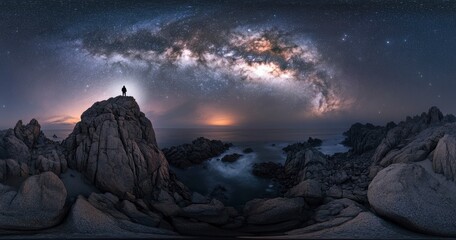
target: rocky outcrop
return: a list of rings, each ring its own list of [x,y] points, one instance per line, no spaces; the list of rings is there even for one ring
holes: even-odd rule
[[[270,162],[263,162],[261,163],[255,163],[252,167],[252,174],[258,177],[265,178],[276,178],[280,175],[284,175],[284,169],[282,165],[278,163]]]
[[[175,146],[168,148],[163,149],[164,154],[171,165],[181,168],[185,168],[196,164],[200,164],[205,161],[220,155],[227,150],[233,145],[229,143],[224,143],[218,140],[211,140],[201,137],[195,140],[190,144],[184,144],[179,146]]]
[[[344,134],[346,137],[342,143],[347,146],[351,147],[351,151],[355,154],[360,154],[370,150],[376,149],[377,147],[385,136],[387,131],[395,126],[395,124],[391,122],[386,127],[376,126],[368,123],[366,124],[356,123],[352,125],[348,131],[344,132]]]
[[[60,232],[65,232],[66,236],[70,236],[72,235],[81,237],[82,236],[95,237],[93,236],[108,238],[129,237],[127,238],[138,237],[164,237],[168,235],[176,235],[176,233],[165,229],[161,229],[131,222],[128,217],[123,218],[119,217],[113,217],[111,214],[107,213],[92,205],[92,203],[80,195],[72,207],[68,216],[63,225],[59,228]],[[123,206],[126,208],[134,208],[134,206]],[[136,216],[136,210],[131,210],[133,211]]]
[[[23,171],[27,169],[26,174],[38,174],[44,172],[51,171],[58,175],[67,170],[67,162],[63,153],[63,149],[57,142],[47,139],[41,131],[41,128],[37,120],[32,119],[29,124],[25,125],[19,120],[14,129],[11,129],[0,131],[0,165],[4,165],[4,159],[10,159],[16,161]],[[13,177],[17,175],[13,171],[5,172],[4,169],[0,168],[0,174],[2,177],[0,180],[6,180],[9,175]]]
[[[241,158],[243,156],[242,154],[234,153],[233,154],[229,154],[224,156],[221,160],[223,162],[234,162]]]
[[[59,224],[63,219],[66,213],[65,205],[67,194],[66,190],[61,180],[53,172],[46,172],[39,175],[28,177],[17,191],[7,186],[0,184],[0,229],[15,230],[35,230],[48,228]]]
[[[255,199],[250,201],[245,204],[243,211],[245,217],[248,224],[258,225],[262,225],[277,224],[282,222],[293,221],[293,220],[300,221],[306,220],[306,216],[305,212],[308,207],[306,203],[303,198],[298,197],[294,198],[284,198],[262,199]]]
[[[73,131],[63,144],[67,150],[69,166],[83,173],[88,180],[101,190],[113,193],[123,198],[127,195],[133,195],[139,197],[151,194],[154,190],[168,188],[170,176],[169,177],[168,163],[157,145],[153,128],[151,123],[140,110],[138,105],[133,97],[117,97],[96,103],[82,114],[81,121],[77,123]]]
[[[337,199],[322,205],[315,209],[315,212],[308,223],[310,223],[308,226],[288,232],[287,234],[293,235],[297,235],[314,232],[335,227],[340,225],[357,217],[360,213],[366,210],[359,204],[351,200],[347,199]]]
[[[432,171],[430,162],[426,161],[424,167],[418,164],[393,164],[379,172],[369,185],[368,196],[369,202],[372,208],[380,215],[410,229],[430,234],[449,236],[456,236],[456,185],[452,182],[446,181],[443,176],[436,174]]]
[[[303,197],[306,201],[307,202],[311,204],[316,204],[320,203],[323,199],[323,194],[321,188],[321,184],[317,181],[313,179],[309,179],[304,181],[303,181],[293,187],[285,193],[285,197]]]
[[[439,141],[434,151],[433,156],[433,168],[434,172],[439,173],[444,175],[447,179],[455,181],[456,179],[456,139],[453,135],[445,134]]]
[[[396,163],[415,162],[423,160],[433,151],[437,144],[439,139],[442,138],[446,131],[453,127],[443,126],[446,124],[452,123],[456,121],[456,118],[452,115],[443,116],[439,109],[435,107],[429,109],[428,113],[423,113],[419,116],[412,117],[407,117],[406,121],[401,122],[395,127],[390,130],[377,148],[373,156],[374,165],[385,167],[391,164]]]

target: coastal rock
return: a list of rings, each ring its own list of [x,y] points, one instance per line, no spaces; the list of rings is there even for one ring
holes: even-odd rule
[[[423,113],[419,116],[411,117],[407,117],[405,121],[400,122],[397,126],[389,130],[385,137],[377,148],[372,158],[375,165],[385,167],[391,164],[396,163],[417,162],[425,159],[436,146],[438,141],[447,131],[455,128],[453,123],[456,121],[456,117],[452,115],[443,116],[439,109],[435,107],[431,107],[427,113]]]
[[[91,237],[96,236],[113,238],[112,237],[130,237],[145,236],[139,234],[154,234],[152,235],[145,235],[151,237],[156,237],[170,235],[175,235],[175,233],[168,230],[162,229],[136,224],[127,220],[117,219],[107,214],[95,207],[83,197],[79,196],[70,211],[69,215],[60,230],[64,231],[67,234],[79,234],[75,236],[87,235]]]
[[[389,151],[381,160],[378,165],[385,167],[395,163],[408,163],[421,161],[427,158],[427,157],[435,148],[440,138],[442,138],[447,130],[447,127],[432,127],[422,131],[416,136],[411,141],[401,148],[396,148]]]
[[[293,155],[300,151],[308,149],[317,147],[321,145],[322,144],[322,140],[317,138],[313,138],[309,137],[309,138],[306,142],[302,142],[296,143],[289,145],[282,149],[285,153]]]
[[[227,150],[233,145],[228,143],[217,140],[211,140],[201,137],[195,140],[190,144],[184,144],[179,146],[175,146],[168,148],[163,149],[163,152],[171,165],[181,168],[185,168],[196,164],[200,164],[205,161],[220,155]]]
[[[49,228],[56,225],[61,222],[65,214],[65,204],[67,193],[62,181],[52,172],[48,172],[32,176],[26,179],[17,192],[13,189],[3,185],[0,186],[0,229],[17,230],[33,230]]]
[[[254,152],[255,151],[251,148],[245,148],[243,151],[244,154],[246,154]]]
[[[243,212],[246,219],[247,223],[251,224],[262,225],[273,224],[293,220],[297,220],[301,221],[305,220],[305,212],[308,207],[303,198],[298,197],[294,198],[280,198],[267,199],[255,199],[250,201],[246,203]]]
[[[68,153],[69,166],[83,173],[88,180],[101,190],[113,193],[120,197],[125,198],[129,195],[139,197],[150,194],[156,189],[168,189],[169,177],[168,163],[157,145],[153,128],[151,123],[140,110],[138,105],[133,97],[119,97],[121,96],[96,103],[82,114],[81,121],[77,123],[72,133],[63,143]]]
[[[331,201],[325,204],[318,207],[312,217],[315,223],[305,227],[288,232],[288,234],[295,235],[313,232],[331,228],[342,224],[353,219],[361,212],[365,211],[361,205],[351,200],[347,199],[336,199],[338,200]]]
[[[446,236],[456,236],[456,186],[453,182],[449,182],[442,176],[433,172],[430,161],[425,161],[426,165],[422,166],[417,164],[393,164],[378,173],[369,186],[368,195],[368,199],[371,206],[378,214],[399,224],[411,229],[430,234]]]
[[[289,198],[292,197],[304,197],[305,201],[311,204],[317,204],[321,202],[323,198],[323,194],[321,188],[322,188],[321,184],[317,181],[313,179],[309,179],[302,182],[292,188],[287,192],[285,193],[285,197]]]
[[[263,162],[261,163],[255,163],[252,167],[252,174],[258,177],[267,178],[273,178],[277,177],[280,173],[284,172],[283,166],[280,164],[272,162]]]
[[[388,129],[393,127],[396,125],[393,123],[388,124],[386,127],[375,126],[369,123],[364,125],[360,123],[354,123],[347,132],[343,132],[346,137],[344,141],[341,143],[352,148],[351,151],[356,154],[358,154],[377,148],[377,147],[385,136]]]
[[[200,221],[212,224],[219,225],[223,225],[227,223],[229,218],[228,212],[225,209],[224,204],[214,198],[210,203],[206,204],[192,204],[186,207],[182,208],[182,216],[185,217],[196,219]]]
[[[14,159],[20,162],[28,162],[31,158],[31,154],[29,149],[27,145],[22,141],[14,135],[14,131],[11,129],[5,130],[0,133],[0,159]]]
[[[327,161],[326,157],[322,153],[315,149],[308,149],[297,152],[293,157],[293,155],[288,155],[284,167],[285,173],[292,178],[295,178],[299,182],[308,179],[316,178],[320,176],[325,168]]]
[[[223,162],[234,162],[241,158],[243,156],[242,154],[234,153],[232,154],[226,155],[220,160]]]
[[[58,142],[55,142],[46,138],[42,132],[39,124],[37,120],[32,119],[29,124],[24,126],[21,120],[16,124],[15,128],[2,131],[0,131],[0,159],[15,159],[21,167],[23,171],[26,167],[28,170],[28,174],[38,174],[44,172],[51,171],[58,175],[67,170],[67,162],[63,153],[63,149]],[[7,176],[3,177],[6,179]]]
[[[452,135],[445,134],[439,141],[434,151],[433,158],[433,168],[434,172],[439,173],[444,175],[447,179],[455,181],[456,179],[456,138]]]

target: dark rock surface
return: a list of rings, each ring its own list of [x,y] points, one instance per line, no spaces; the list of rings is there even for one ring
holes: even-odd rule
[[[205,161],[220,155],[227,150],[233,145],[229,143],[224,143],[218,140],[211,140],[201,137],[195,140],[190,144],[184,144],[179,146],[175,146],[168,148],[163,149],[163,152],[171,165],[181,168],[185,168],[196,164],[200,164]]]
[[[393,123],[389,123],[386,127],[376,126],[368,123],[366,124],[356,123],[352,125],[348,131],[344,132],[344,134],[346,137],[344,141],[341,143],[352,148],[351,151],[356,154],[360,154],[373,149],[377,148],[377,147],[385,136],[387,132],[390,128],[394,127],[396,125]]]
[[[282,173],[283,175],[284,170],[283,166],[281,164],[272,162],[263,162],[261,163],[255,163],[252,167],[252,174],[259,177],[266,178],[275,178]]]
[[[221,160],[223,162],[234,162],[241,158],[243,156],[242,154],[234,153],[233,154],[229,154],[224,156]]]
[[[251,148],[245,148],[243,151],[243,153],[247,154],[250,153],[254,152],[255,151]]]

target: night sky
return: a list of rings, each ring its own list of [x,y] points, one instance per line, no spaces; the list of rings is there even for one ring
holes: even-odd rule
[[[406,115],[419,114],[435,104],[445,113],[456,113],[456,3],[448,1],[344,1],[117,1],[0,1],[0,128],[12,127],[19,118],[27,122],[34,117],[46,128],[68,128],[78,121],[81,113],[95,102],[122,94],[120,90],[124,84],[156,127],[193,127],[222,126],[266,128],[323,127],[347,126],[354,122],[371,122],[378,124],[404,119]]]

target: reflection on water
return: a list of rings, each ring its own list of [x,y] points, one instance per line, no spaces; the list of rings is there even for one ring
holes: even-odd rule
[[[219,129],[168,129],[159,128],[155,130],[158,144],[161,148],[188,143],[201,136],[211,139],[215,139],[233,143],[235,145],[221,156],[212,159],[201,164],[184,170],[172,168],[180,180],[193,190],[208,195],[215,187],[220,185],[224,187],[228,196],[228,205],[238,206],[254,198],[271,197],[279,195],[277,183],[270,180],[258,178],[251,174],[253,163],[273,161],[284,164],[285,158],[282,148],[292,143],[305,141],[310,137],[323,139],[323,143],[319,150],[326,154],[348,151],[346,147],[340,144],[343,139],[342,133],[344,129],[229,129],[225,128]],[[73,130],[43,130],[47,137],[52,138],[55,133],[59,141],[64,140]],[[244,155],[234,163],[225,163],[220,160],[225,154],[239,153]],[[243,154],[241,150],[249,147],[254,149],[253,153]]]

